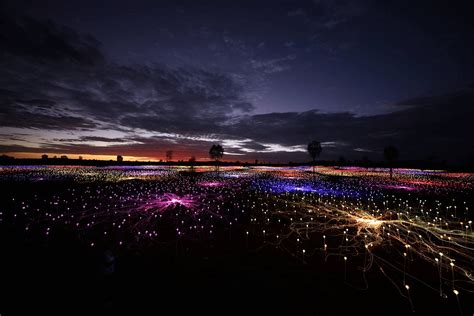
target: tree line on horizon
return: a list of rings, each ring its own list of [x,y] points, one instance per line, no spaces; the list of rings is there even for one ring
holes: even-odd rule
[[[311,162],[312,168],[312,172],[315,174],[316,160],[322,152],[321,142],[314,140],[309,142],[307,146],[307,151],[312,160]],[[209,150],[209,155],[210,159],[214,161],[216,170],[217,172],[219,169],[219,165],[220,159],[222,159],[224,155],[224,149],[222,145],[218,144],[213,144]],[[384,148],[384,156],[389,164],[390,172],[390,178],[393,178],[393,163],[398,157],[398,150],[395,146],[391,145]],[[173,151],[169,149],[166,153],[166,160],[168,163],[172,161],[173,155]],[[196,160],[195,156],[192,156],[188,161],[192,168]],[[117,156],[117,161],[124,161],[123,160],[122,156]],[[258,160],[255,161],[258,163]]]
[[[312,171],[314,174],[316,171],[316,159],[321,155],[322,149],[321,142],[314,140],[307,144],[307,151],[311,159]],[[384,148],[383,155],[389,166],[390,170],[390,177],[393,178],[393,162],[397,159],[399,154],[398,150],[395,146],[391,145]],[[209,157],[214,163],[218,172],[220,160],[223,158],[225,152],[223,146],[219,144],[213,144],[209,150]],[[46,154],[41,155],[41,160],[58,159],[63,161],[69,159],[67,155],[55,156],[51,158]],[[165,154],[166,160],[167,163],[171,163],[173,158],[173,150],[167,150]],[[187,162],[193,167],[196,162],[196,156],[191,156]],[[0,158],[2,160],[10,160],[15,158],[3,154]],[[118,162],[124,162],[124,159],[122,155],[117,155],[116,160]],[[341,156],[339,159],[339,164],[345,164],[345,159]],[[79,156],[77,160],[83,160],[83,156]],[[255,160],[255,164],[258,164],[258,160]]]

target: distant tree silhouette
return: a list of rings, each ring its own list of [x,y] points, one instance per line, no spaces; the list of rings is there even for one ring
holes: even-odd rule
[[[83,157],[81,156],[78,157],[79,160],[83,160]]]
[[[172,161],[173,157],[173,152],[172,150],[168,150],[167,152],[166,150],[166,161],[168,162]]]
[[[369,168],[370,162],[369,158],[367,156],[363,156],[362,159],[361,163],[363,164],[361,165],[367,169]]]
[[[314,140],[308,144],[307,149],[307,150],[309,154],[312,159],[313,173],[315,172],[315,163],[316,159],[321,153],[322,149],[321,145],[319,141]]]
[[[390,168],[390,177],[392,180],[393,176],[393,161],[397,159],[398,157],[398,150],[396,147],[392,146],[387,146],[389,147],[385,147],[384,152],[384,156],[387,161],[388,161]]]
[[[118,154],[116,160],[117,158],[117,162],[123,162],[123,156],[119,155]]]
[[[0,157],[0,161],[5,162],[7,162],[15,159],[15,157],[6,155],[4,154],[3,153]]]
[[[48,155],[47,154],[43,154],[41,157],[42,160],[47,160],[48,159]]]
[[[340,156],[338,160],[338,165],[340,170],[341,168],[341,175],[345,174],[344,173],[344,169],[342,167],[346,165],[347,162],[344,156]]]
[[[338,165],[340,166],[344,166],[347,162],[344,156],[340,156],[338,160]]]
[[[63,160],[67,160],[69,158],[65,155],[62,155],[60,158]]]
[[[190,165],[191,171],[194,171],[194,166],[196,161],[196,157],[195,156],[191,156],[188,161]]]
[[[222,146],[218,144],[213,144],[215,145],[212,145],[209,151],[209,154],[210,158],[214,160],[216,164],[216,170],[218,170],[218,167],[219,159],[223,158],[224,150]]]

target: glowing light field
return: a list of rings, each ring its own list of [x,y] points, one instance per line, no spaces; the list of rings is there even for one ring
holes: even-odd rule
[[[283,168],[271,167],[225,167],[215,173],[212,168],[142,167],[7,167],[0,168],[0,183],[3,192],[0,213],[0,226],[3,243],[32,244],[42,247],[57,246],[60,251],[71,242],[100,262],[106,262],[99,273],[109,278],[119,271],[121,262],[132,255],[157,254],[159,263],[165,257],[181,262],[197,257],[216,258],[222,255],[250,256],[256,260],[270,256],[274,266],[288,262],[313,276],[319,273],[331,276],[331,286],[344,292],[349,289],[370,297],[376,293],[406,312],[426,311],[425,300],[432,301],[435,307],[451,311],[453,315],[471,311],[474,298],[474,238],[471,209],[473,200],[474,174],[398,169],[393,180],[385,169],[319,167],[314,175],[308,167]],[[318,288],[318,278],[306,280]],[[65,246],[56,244],[68,240]],[[311,304],[307,299],[300,304]]]

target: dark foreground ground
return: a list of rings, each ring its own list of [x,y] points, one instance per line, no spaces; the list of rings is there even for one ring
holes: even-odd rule
[[[0,273],[2,292],[0,307],[2,315],[37,314],[86,315],[98,313],[103,314],[189,314],[204,315],[249,314],[278,315],[337,315],[341,314],[374,315],[398,315],[413,314],[410,304],[380,272],[372,271],[367,275],[369,288],[365,290],[357,288],[360,284],[360,271],[347,271],[346,281],[342,272],[344,268],[340,260],[316,258],[306,265],[277,249],[246,250],[245,241],[237,239],[230,244],[216,244],[196,249],[183,245],[154,248],[134,253],[114,253],[92,250],[67,233],[44,244],[26,241],[14,231],[2,230],[1,239],[2,258],[0,262]],[[441,298],[438,294],[421,286],[411,292],[416,315],[461,315],[461,310],[456,301]],[[463,300],[462,311],[473,310],[472,301]]]
[[[365,290],[362,274],[356,264],[348,266],[345,274],[344,264],[340,257],[331,257],[326,260],[318,253],[305,263],[280,249],[273,247],[261,247],[261,240],[246,239],[237,228],[231,235],[225,230],[217,230],[214,239],[171,242],[160,244],[149,244],[139,248],[109,248],[105,245],[91,247],[72,230],[56,230],[52,236],[46,237],[34,232],[24,233],[23,226],[5,221],[0,224],[0,315],[87,315],[98,314],[163,315],[178,314],[201,315],[344,315],[405,315],[410,314],[425,315],[471,315],[474,310],[474,297],[463,291],[458,303],[450,292],[447,298],[440,297],[439,293],[414,282],[410,290],[413,306],[379,270],[373,269],[366,274],[368,286]],[[3,182],[0,187],[4,193],[1,211],[5,212],[6,201],[12,196],[29,196],[36,187],[35,194],[45,194],[51,191],[60,192],[62,183],[51,186],[21,185]],[[424,274],[424,265],[416,267],[415,275]],[[432,271],[432,266],[425,270]]]
[[[23,242],[9,232],[2,231],[2,242],[1,279],[2,295],[0,305],[2,315],[33,314],[116,314],[130,310],[129,314],[205,314],[321,315],[349,314],[378,315],[403,315],[412,313],[409,302],[401,297],[391,283],[379,273],[374,272],[369,275],[369,288],[365,290],[355,289],[353,285],[345,282],[341,270],[341,264],[338,260],[303,265],[299,262],[274,250],[255,252],[222,250],[196,254],[181,248],[177,257],[174,249],[149,251],[145,254],[129,254],[116,257],[112,263],[101,253],[89,250],[67,235],[44,246]],[[413,296],[416,314],[437,315],[460,315],[456,302],[440,298],[436,293],[420,288],[419,293],[415,290]],[[471,302],[464,301],[463,309],[468,309]]]

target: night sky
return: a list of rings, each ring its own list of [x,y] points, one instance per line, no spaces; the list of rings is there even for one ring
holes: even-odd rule
[[[221,143],[225,149],[224,160],[288,162],[309,160],[305,145],[314,138],[323,144],[321,159],[383,159],[383,147],[393,144],[400,150],[400,160],[427,159],[463,163],[473,158],[472,121],[474,114],[474,12],[467,2],[453,1],[438,4],[433,1],[72,1],[51,1],[3,1],[0,15],[0,153],[21,157],[39,157],[44,153],[77,157],[108,159],[119,154],[134,160],[165,159],[166,150],[173,150],[175,159],[187,159],[193,155],[199,160],[208,160],[208,149],[214,143]]]

